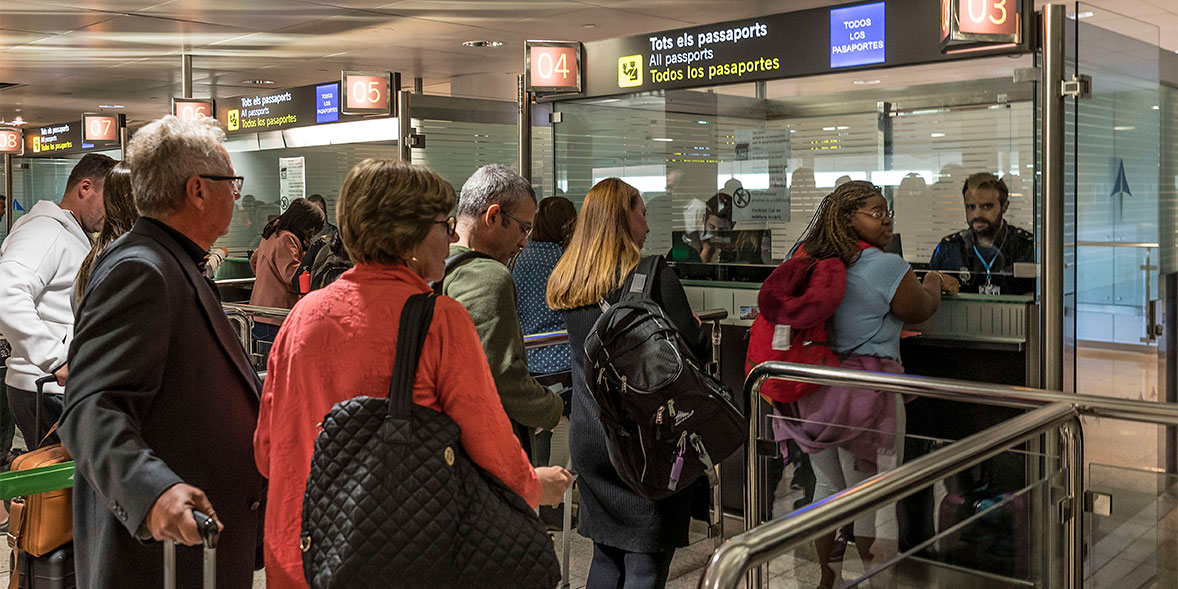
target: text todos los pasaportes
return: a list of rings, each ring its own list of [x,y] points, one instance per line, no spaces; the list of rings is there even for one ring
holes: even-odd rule
[[[765,25],[758,22],[749,25],[696,33],[684,33],[674,38],[666,36],[653,36],[649,38],[652,53],[649,62],[651,80],[656,83],[670,82],[686,79],[710,79],[720,76],[741,75],[778,69],[781,61],[777,58],[767,58],[747,59],[728,63],[694,67],[690,64],[715,59],[715,52],[708,46],[723,43],[736,44],[743,40],[769,36],[769,28]],[[666,67],[680,64],[689,66],[685,69]],[[695,48],[688,51],[674,52],[674,49]]]

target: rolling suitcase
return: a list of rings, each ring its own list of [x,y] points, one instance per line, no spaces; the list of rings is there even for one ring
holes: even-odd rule
[[[33,557],[26,553],[20,553],[18,560],[19,573],[18,589],[73,589],[77,588],[75,574],[72,541],[41,557]]]
[[[194,510],[193,515],[200,533],[203,539],[203,568],[202,581],[204,589],[214,589],[216,585],[216,550],[219,537],[219,531],[213,518],[202,513]],[[176,564],[175,543],[169,540],[164,542],[164,589],[176,589],[176,577],[177,569]]]

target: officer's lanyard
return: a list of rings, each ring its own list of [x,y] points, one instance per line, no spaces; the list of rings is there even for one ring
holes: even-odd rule
[[[975,242],[972,246],[973,250],[986,271],[986,284],[988,285],[992,284],[991,275],[991,268],[1001,254],[1001,248],[1004,244],[1007,234],[1004,226],[1003,228],[1004,232],[1002,241],[996,246],[996,254],[987,262],[978,249]]]

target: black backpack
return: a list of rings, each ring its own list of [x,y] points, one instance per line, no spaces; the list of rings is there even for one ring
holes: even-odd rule
[[[610,460],[623,481],[642,497],[659,500],[687,487],[702,474],[714,478],[713,465],[729,456],[744,444],[747,433],[745,418],[734,403],[732,395],[716,378],[707,374],[661,306],[651,299],[651,288],[661,256],[645,257],[623,285],[621,300],[610,306],[602,300],[603,312],[585,340],[585,382],[599,408]]]

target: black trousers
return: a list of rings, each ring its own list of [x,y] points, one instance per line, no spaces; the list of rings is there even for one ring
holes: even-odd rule
[[[40,424],[37,423],[37,396],[35,392],[26,391],[9,386],[7,390],[8,405],[15,423],[24,437],[26,445],[30,450],[39,447],[42,438],[50,430],[60,417],[63,411],[63,396],[59,394],[44,394],[40,415]],[[58,443],[60,440],[55,432],[46,440],[47,444]]]
[[[3,363],[4,361],[0,359],[0,467],[7,460],[8,454],[12,447],[15,434],[15,423],[8,403],[6,386],[4,380],[7,370]]]
[[[661,589],[665,587],[669,573],[670,566],[675,550],[653,553],[638,553],[595,543],[593,558],[587,582],[586,589]]]

